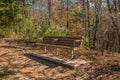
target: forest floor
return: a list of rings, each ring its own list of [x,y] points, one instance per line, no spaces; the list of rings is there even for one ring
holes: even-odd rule
[[[46,61],[34,58],[29,56],[29,53],[34,53],[43,54],[43,50],[41,48],[34,45],[35,46],[31,45],[35,43],[30,43],[26,41],[17,39],[7,39],[4,38],[0,39],[0,80],[120,80],[120,54],[116,53],[112,54],[113,53],[105,54],[104,55],[98,54],[96,55],[97,52],[93,51],[80,51],[76,52],[76,60],[83,60],[87,62],[86,64],[83,64],[78,67],[79,68],[74,69],[70,69],[66,67],[62,66]],[[69,60],[69,57],[64,57],[68,55],[66,52],[66,50],[63,51],[61,51],[61,52],[63,56],[58,56],[61,58],[66,59],[64,60]],[[46,55],[53,56],[55,56],[51,53],[53,53],[53,49],[51,48],[49,48],[50,52]]]

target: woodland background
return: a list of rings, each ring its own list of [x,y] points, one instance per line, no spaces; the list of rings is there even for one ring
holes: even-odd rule
[[[90,49],[96,49],[99,51],[101,51],[120,52],[120,0],[0,0],[0,37],[13,37],[29,39],[34,39],[39,40],[43,37],[47,35],[71,35],[78,36],[80,35],[84,37],[83,44],[84,42],[84,47]]]

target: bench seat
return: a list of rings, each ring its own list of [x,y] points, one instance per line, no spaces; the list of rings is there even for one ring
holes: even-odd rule
[[[44,46],[45,52],[46,54],[47,50],[46,48],[47,46],[56,48],[56,53],[58,56],[58,48],[62,48],[69,49],[71,50],[72,58],[74,57],[74,51],[79,49],[80,47],[81,42],[82,38],[81,36],[46,36],[42,38],[44,39],[43,40],[42,43],[36,43],[36,45],[43,46]]]
[[[45,46],[58,48],[62,48],[74,50],[78,50],[80,48],[78,47],[70,47],[66,46],[54,45],[46,44],[40,43],[36,43],[36,45],[41,46]]]

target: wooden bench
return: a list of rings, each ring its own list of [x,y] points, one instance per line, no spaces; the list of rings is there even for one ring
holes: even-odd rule
[[[44,46],[45,54],[47,51],[47,46],[54,47],[56,48],[56,53],[58,56],[58,48],[63,48],[70,49],[71,50],[71,54],[72,56],[70,57],[74,58],[74,51],[79,49],[80,47],[81,42],[82,38],[81,36],[47,36],[43,37],[43,42],[38,45]]]

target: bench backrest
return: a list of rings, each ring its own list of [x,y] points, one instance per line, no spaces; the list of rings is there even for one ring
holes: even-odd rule
[[[63,46],[76,47],[80,47],[81,42],[82,38],[81,36],[46,36],[43,38],[43,42],[44,44],[57,45]]]

